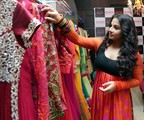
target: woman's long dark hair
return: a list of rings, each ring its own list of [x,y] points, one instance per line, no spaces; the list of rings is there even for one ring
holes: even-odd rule
[[[136,29],[135,24],[132,17],[126,14],[123,14],[119,15],[113,15],[110,22],[110,27],[111,25],[111,21],[115,18],[117,18],[119,21],[121,27],[122,33],[122,41],[121,48],[119,54],[120,52],[118,59],[117,67],[119,68],[120,72],[120,76],[123,76],[129,79],[130,77],[131,79],[132,75],[133,67],[136,66],[136,60],[137,62],[136,54],[138,51],[138,41]],[[102,47],[106,48],[105,49],[109,46],[108,45],[112,44],[112,40],[110,39],[109,38],[109,33],[107,33],[103,42]]]

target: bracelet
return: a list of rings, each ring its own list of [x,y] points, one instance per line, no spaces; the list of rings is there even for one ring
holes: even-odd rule
[[[57,26],[61,29],[62,33],[66,34],[70,32],[72,27],[69,21],[70,20],[68,20],[63,17],[57,24],[54,24]]]
[[[61,24],[61,23],[64,19],[63,15],[61,13],[60,17],[61,15],[62,17],[59,22],[54,25],[57,25]]]
[[[67,22],[68,21],[64,18],[62,22],[56,26],[60,27],[58,28],[62,28],[64,25],[65,27],[65,25]]]
[[[65,26],[61,28],[60,28],[62,32],[62,33],[66,34],[70,32],[72,28],[71,23],[70,25],[69,20],[66,25],[65,23]]]
[[[69,21],[65,19],[64,18],[63,24],[59,25],[58,27],[61,29],[65,27],[69,24]]]

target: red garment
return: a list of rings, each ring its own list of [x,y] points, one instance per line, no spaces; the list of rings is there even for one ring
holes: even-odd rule
[[[62,81],[61,79],[60,68],[58,58],[58,53],[56,47],[54,35],[51,24],[48,24],[44,19],[44,17],[45,13],[40,11],[41,9],[44,5],[30,2],[29,0],[19,0],[26,8],[30,13],[42,22],[41,27],[43,31],[42,33],[42,37],[44,44],[44,54],[46,63],[47,71],[46,69],[47,74],[47,78],[48,92],[49,104],[50,119],[56,119],[62,116],[63,116],[64,111],[66,108],[65,97],[63,91]]]
[[[92,116],[92,120],[132,120],[132,104],[130,94],[130,88],[140,85],[140,84],[142,80],[142,59],[139,53],[137,53],[137,59],[138,57],[137,65],[139,66],[134,67],[133,72],[133,76],[131,79],[127,80],[122,80],[125,78],[120,77],[116,77],[112,75],[106,73],[100,70],[97,70],[96,77],[94,85],[92,100],[92,106],[91,110]],[[71,30],[66,36],[69,40],[76,44],[89,49],[93,49],[93,50],[97,51],[99,47],[102,42],[102,39],[98,38],[87,38],[79,36],[78,35],[74,30]],[[101,90],[100,92],[99,87],[104,83],[109,81],[114,81],[115,85],[115,91],[111,93],[107,94],[104,94]]]
[[[56,41],[58,53],[60,68],[62,73],[69,74],[70,72],[70,70],[72,66],[74,57],[74,54],[73,51],[69,48],[72,47],[73,44],[72,43],[70,44],[67,43],[71,42],[67,40],[65,36],[64,37],[58,29],[57,30],[56,29],[54,33],[55,35]]]
[[[1,60],[0,67],[1,65],[0,74],[0,88],[0,97],[1,95],[0,104],[0,120],[32,120],[48,118],[48,97],[47,92],[48,94],[46,83],[46,70],[44,58],[43,46],[41,38],[41,29],[37,27],[41,24],[37,20],[33,18],[30,13],[17,2],[14,0],[0,0],[0,16],[5,16],[0,21],[1,25],[0,30],[3,33],[0,33],[2,43],[5,43],[0,45],[0,59]],[[32,81],[35,81],[37,94],[37,102],[35,105],[34,97],[32,91],[32,84],[31,86]]]
[[[65,93],[67,103],[67,107],[68,107],[65,111],[65,112],[64,116],[59,120],[68,120],[66,119],[73,120],[79,120],[82,114],[80,108],[80,101],[78,99],[78,94],[76,90],[76,87],[74,83],[74,65],[73,65],[75,57],[74,55],[75,51],[74,47],[75,45],[67,39],[66,38],[58,29],[55,33],[56,40],[58,52],[59,61],[61,72],[61,73],[63,80],[64,91]],[[73,111],[72,113],[70,112]]]
[[[66,108],[66,102],[63,87],[62,80],[60,72],[60,68],[58,58],[58,52],[57,52],[55,40],[53,31],[50,29],[52,26],[46,22],[44,22],[43,21],[42,26],[44,30],[43,36],[45,51],[45,56],[47,71],[48,91],[49,93],[50,111],[50,118],[52,119],[56,119],[64,115],[64,111]]]

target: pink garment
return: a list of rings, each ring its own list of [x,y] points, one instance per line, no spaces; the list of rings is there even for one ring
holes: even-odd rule
[[[46,63],[47,71],[46,69],[47,74],[47,78],[48,92],[49,104],[50,119],[56,119],[62,116],[64,112],[63,112],[66,108],[65,97],[63,91],[62,81],[61,78],[59,62],[55,42],[54,33],[53,33],[51,24],[48,24],[44,19],[44,17],[45,13],[40,11],[41,9],[44,5],[35,3],[28,0],[20,0],[21,2],[26,8],[30,13],[42,22],[41,27],[43,30],[42,34],[42,38],[44,43],[44,54]]]
[[[68,109],[65,112],[64,116],[58,120],[79,120],[82,114],[80,108],[80,102],[78,100],[78,95],[75,87],[76,87],[74,83],[74,52],[73,46],[74,47],[73,43],[70,42],[66,37],[62,35],[60,31],[56,30],[58,31],[55,31],[55,36],[57,40],[57,46],[59,58],[60,67],[61,69],[61,73],[63,80],[63,84],[67,102]],[[72,113],[69,112],[72,111]],[[71,116],[73,117],[68,117]],[[68,69],[65,69],[66,68]]]
[[[45,118],[48,120],[48,92],[46,82],[47,81],[46,76],[46,70],[44,58],[43,45],[41,38],[41,28],[38,28],[40,24],[30,13],[17,2],[14,0],[0,0],[0,16],[6,16],[2,19],[0,21],[5,26],[1,26],[0,28],[2,39],[1,39],[4,44],[0,46],[0,50],[4,52],[0,52],[0,60],[5,62],[0,62],[0,66],[3,65],[0,70],[1,73],[9,73],[7,74],[0,74],[0,95],[1,96],[0,103],[0,120],[37,120],[37,119],[41,120]],[[36,96],[33,96],[33,88],[31,84],[33,80],[35,82]]]
[[[56,29],[55,31],[55,35],[57,47],[59,60],[61,72],[67,74],[69,74],[73,63],[74,54],[72,50],[69,48],[72,47],[72,44],[68,44],[71,42],[69,41],[68,41],[64,35],[62,35],[60,31],[58,30],[60,29]]]

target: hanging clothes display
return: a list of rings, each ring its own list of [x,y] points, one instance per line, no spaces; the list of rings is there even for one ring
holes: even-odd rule
[[[50,110],[50,118],[51,120],[56,119],[62,116],[63,116],[63,110],[66,109],[67,109],[65,105],[64,94],[62,93],[60,93],[60,89],[63,89],[63,86],[62,86],[60,81],[61,77],[59,71],[59,66],[58,68],[59,63],[57,55],[57,52],[55,46],[55,41],[52,29],[51,30],[52,26],[51,25],[44,21],[43,20],[44,14],[40,12],[41,9],[36,9],[42,7],[42,4],[32,3],[31,3],[27,0],[21,0],[22,4],[26,6],[27,8],[31,13],[33,15],[39,19],[42,23],[42,25],[41,25],[44,31],[43,32],[43,38],[45,50],[45,57],[47,69],[48,88],[49,92],[49,96]],[[69,116],[66,117],[66,118],[67,119]],[[62,102],[60,101],[63,100]],[[29,2],[29,6],[28,4]],[[38,10],[38,12],[36,11]],[[68,100],[67,102],[69,102]]]
[[[1,95],[0,104],[0,119],[3,120],[37,120],[37,119],[41,120],[44,118],[48,118],[48,109],[49,107],[47,102],[48,100],[48,91],[46,85],[46,68],[44,58],[44,54],[43,43],[40,38],[41,36],[41,28],[37,28],[40,26],[40,22],[35,19],[32,15],[15,0],[0,0],[0,17],[1,15],[0,24],[0,61],[1,59],[0,66],[0,97]],[[35,90],[38,92],[33,96],[32,88],[31,84],[33,80],[36,84]],[[35,105],[35,99],[38,102]]]
[[[87,100],[85,96],[86,96],[84,92],[85,92],[86,88],[85,90],[84,87],[82,80],[83,80],[82,76],[83,77],[81,72],[83,71],[80,70],[80,66],[84,63],[81,62],[82,57],[81,59],[80,48],[80,47],[76,45],[74,46],[76,46],[75,49],[76,53],[75,51],[75,56],[76,62],[74,71],[75,85],[77,90],[80,103],[80,106],[82,114],[81,116],[83,117],[80,119],[85,120],[89,120],[91,119],[90,112],[90,108],[87,102]],[[76,28],[75,28],[78,33],[82,36],[88,37],[86,35],[86,31],[81,28],[80,29],[77,25]],[[87,79],[88,81],[87,81],[90,86],[89,80]],[[87,70],[87,75],[89,74]],[[90,67],[89,65],[88,67]]]
[[[75,55],[76,46],[63,36],[63,34],[53,30],[52,24],[44,20],[45,13],[41,12],[41,8],[46,5],[38,3],[34,0],[18,0],[18,2],[14,0],[0,0],[0,15],[3,19],[0,20],[0,31],[1,36],[0,47],[0,60],[2,61],[0,64],[1,68],[0,77],[0,96],[2,96],[0,100],[0,120],[81,120],[89,120],[90,118],[89,108],[83,93],[82,85],[74,72],[74,67],[76,62]],[[9,17],[5,17],[6,14]]]
[[[76,59],[76,63],[74,71],[74,77],[75,85],[77,90],[80,103],[80,108],[82,113],[81,117],[82,115],[82,120],[90,120],[91,116],[90,118],[90,114],[89,107],[84,95],[83,89],[82,86],[83,88],[82,84],[80,68],[80,58],[81,60],[80,55],[79,46],[76,45],[76,50],[75,48],[76,52],[75,59]]]
[[[45,50],[45,56],[47,71],[48,88],[49,94],[50,112],[50,116],[51,120],[55,120],[55,119],[60,117],[64,115],[64,111],[66,108],[66,104],[64,92],[62,83],[62,79],[60,69],[58,56],[58,52],[57,52],[55,40],[53,31],[51,29],[52,26],[48,25],[47,22],[43,22],[42,25],[44,29],[44,34],[43,34]]]
[[[44,18],[45,13],[41,13],[41,8],[46,5],[35,3],[37,2],[32,2],[28,0],[20,0],[21,2],[31,14],[41,21],[41,27],[43,31],[42,32],[42,38],[44,46],[44,55],[46,63],[47,81],[48,92],[49,104],[49,116],[51,120],[54,120],[64,115],[64,111],[66,108],[65,97],[63,92],[63,88],[61,79],[60,68],[59,64],[58,53],[56,47],[54,35],[53,29],[51,24],[45,21]]]
[[[75,90],[75,85],[73,81],[74,81],[73,78],[73,62],[70,60],[74,59],[73,56],[72,56],[66,52],[66,50],[67,50],[69,49],[65,46],[60,46],[61,48],[62,49],[58,50],[59,58],[60,67],[62,75],[63,86],[60,86],[64,88],[64,90],[66,101],[67,104],[66,109],[64,113],[64,116],[60,119],[64,120],[63,119],[67,120],[68,119],[75,120],[80,118],[81,116],[80,108],[78,100],[78,95],[76,94],[77,92]],[[60,56],[64,53],[67,53],[67,54],[62,57],[65,57],[61,59],[62,56]],[[52,34],[50,32],[49,34],[49,39]],[[72,49],[72,44],[69,43],[69,45]],[[72,65],[67,65],[65,64],[69,63]],[[71,81],[71,82],[69,85],[68,83]],[[44,42],[47,44],[47,41]],[[48,29],[47,27],[46,32]],[[73,100],[73,101],[70,100],[74,99]],[[55,37],[57,36],[56,34]],[[76,112],[71,112],[74,111]],[[44,26],[46,26],[45,24]],[[52,44],[51,46],[53,46]],[[66,57],[67,55],[67,59]],[[62,37],[62,34],[61,35]],[[57,41],[56,42],[57,44]],[[66,80],[67,79],[69,80]]]
[[[87,52],[85,48],[81,47],[79,47],[80,51],[80,55],[81,59],[80,60],[80,68],[82,80],[83,91],[86,99],[91,99],[92,93],[92,88],[91,83],[90,74],[87,67],[88,67],[87,60],[87,55],[86,57]],[[87,32],[81,28],[78,28],[78,33],[79,35],[84,37],[88,37]]]
[[[59,52],[58,51],[59,57],[59,59],[62,77],[63,83],[64,88],[67,99],[67,104],[69,104],[69,109],[67,109],[67,111],[65,111],[66,115],[63,117],[59,119],[61,120],[65,120],[70,119],[67,114],[67,113],[68,110],[69,113],[69,111],[73,111],[71,116],[72,116],[71,120],[79,120],[81,116],[80,108],[79,104],[78,97],[75,86],[74,81],[74,51],[75,47],[74,44],[69,41],[57,30],[56,32],[55,30],[55,35],[57,42],[56,41],[57,45],[57,48]]]
[[[61,119],[70,119],[70,114],[69,116],[70,111],[74,111],[76,112],[73,112],[72,119],[73,120],[79,119],[81,115],[80,114],[80,110],[78,102],[77,95],[74,93],[77,93],[73,91],[75,91],[75,86],[73,82],[73,72],[72,72],[73,68],[73,65],[72,65],[69,67],[65,65],[66,66],[62,67],[59,68],[61,68],[62,75],[63,79],[62,78],[63,82],[64,91],[67,103],[67,107],[68,107],[66,111],[65,112],[64,117],[60,118]],[[59,59],[60,65],[61,67],[62,65],[61,63],[65,62],[63,63],[65,64],[69,61],[66,61],[69,59],[66,59],[62,62],[61,61],[60,56],[59,54]],[[63,73],[67,72],[65,71],[70,71],[67,73],[72,73],[70,74],[67,76],[66,74],[64,78],[63,75],[64,77]],[[71,62],[72,62],[70,58],[72,57],[68,56],[66,57],[69,57],[70,61]],[[69,82],[72,81],[72,83],[70,84],[66,83]],[[61,47],[62,50],[64,50],[63,48],[65,47]],[[72,47],[72,43],[71,46],[69,43],[69,47],[70,46]],[[58,54],[60,53],[60,50],[57,51],[59,51]],[[67,81],[66,78],[69,78]],[[63,68],[65,67],[68,69]],[[73,101],[70,100],[73,99]],[[71,78],[72,80],[70,80]],[[65,88],[66,86],[66,90]],[[68,48],[67,49],[68,51]]]

